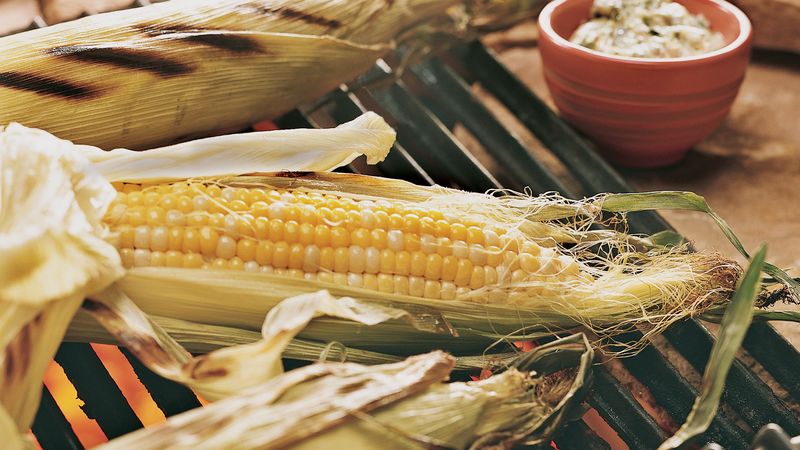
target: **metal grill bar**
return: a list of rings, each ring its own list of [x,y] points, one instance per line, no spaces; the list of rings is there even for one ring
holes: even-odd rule
[[[746,350],[755,357],[794,399],[800,399],[800,377],[798,377],[797,369],[800,365],[800,353],[768,323],[756,323],[751,326],[743,344]]]
[[[664,408],[674,420],[679,421],[688,416],[698,391],[679,375],[678,371],[654,348],[649,346],[632,358],[625,358],[621,360],[627,370],[648,389],[660,407]],[[724,415],[718,413],[705,435],[706,439],[722,445],[728,450],[742,449],[746,448],[746,443],[752,439],[752,433],[746,433]],[[635,341],[642,338],[641,332],[633,332],[619,337],[620,341]]]
[[[624,387],[602,367],[594,371],[594,386],[596,391],[589,402],[614,429],[632,450],[651,450],[657,447],[667,436],[655,422],[642,408]]]
[[[800,434],[800,426],[796,418],[774,394],[764,382],[750,371],[740,361],[735,361],[726,381],[726,387],[721,398],[732,407],[748,422],[753,429],[757,429],[771,422],[777,423],[792,435]],[[704,369],[710,354],[712,339],[709,332],[704,328],[693,322],[689,322],[670,328],[663,334],[700,373]]]
[[[457,116],[485,148],[489,149],[502,168],[509,172],[514,179],[503,183],[506,187],[519,191],[529,187],[537,192],[557,191],[566,192],[565,186],[535,159],[529,157],[528,149],[496,119],[484,104],[474,96],[465,82],[440,60],[430,59],[411,69],[428,89],[427,93],[433,101],[447,110],[450,115]]]
[[[559,450],[610,450],[610,445],[599,437],[588,427],[584,421],[578,420],[565,425],[563,429],[554,437]]]
[[[577,135],[511,74],[486,50],[474,43],[468,50],[467,61],[470,70],[474,70],[484,87],[492,93],[502,93],[501,101],[519,117],[540,140],[555,144],[555,148],[547,144],[549,149],[565,163],[584,186],[609,192],[630,190],[618,175],[605,163],[592,167],[580,162],[584,158],[591,159],[592,152]],[[739,399],[744,403],[764,405],[768,412],[791,422],[797,427],[797,420],[763,383],[738,362],[733,368],[726,391],[730,391],[729,396]],[[678,332],[686,327],[695,339],[702,341],[703,348],[710,348],[714,340],[706,329],[695,320],[673,326],[666,336],[675,346],[689,350],[696,350],[697,341],[675,342],[669,336],[679,336]],[[631,219],[631,230],[638,232],[651,233],[671,228],[660,216],[647,213]],[[770,364],[782,366],[783,362],[768,357],[761,349],[785,341],[771,329],[763,331],[763,341],[757,345],[753,357],[766,356]],[[757,380],[766,389],[751,389],[750,379]],[[739,414],[754,416],[752,411],[738,410]],[[543,130],[537,120],[541,118],[548,124]],[[709,355],[706,351],[698,360],[705,361]],[[557,150],[562,145],[571,151],[565,152]],[[528,92],[524,102],[520,102],[524,92]],[[484,78],[490,69],[492,78]],[[786,349],[797,356],[796,349]],[[544,131],[545,136],[538,133]]]
[[[462,189],[481,192],[502,187],[499,182],[484,168],[477,162],[472,154],[458,142],[447,128],[405,88],[401,82],[396,82],[387,88],[379,90],[368,89],[369,93],[381,108],[387,121],[397,128],[399,141],[437,183],[447,185],[455,183]]]
[[[146,387],[157,406],[168,417],[201,406],[200,402],[191,390],[182,385],[166,379],[156,374],[143,365],[138,359],[125,348],[120,349],[130,363],[134,371],[141,382]]]
[[[142,424],[96,354],[88,344],[63,343],[56,354],[55,359],[62,367],[78,393],[78,397],[85,402],[83,409],[88,417],[95,420],[109,439],[111,439],[141,428]]]
[[[83,448],[69,423],[62,413],[48,389],[43,387],[40,405],[37,411],[32,430],[43,450],[79,450]]]

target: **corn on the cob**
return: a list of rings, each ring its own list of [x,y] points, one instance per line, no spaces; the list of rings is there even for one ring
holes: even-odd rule
[[[542,286],[523,289],[509,297],[508,301],[523,303],[526,297],[542,295],[547,284],[576,282],[587,277],[576,258],[559,252],[554,241],[520,240],[518,236],[485,222],[465,221],[456,216],[398,201],[362,199],[321,192],[263,188],[233,188],[218,184],[178,182],[144,187],[139,184],[117,184],[118,194],[104,220],[111,230],[119,233],[118,246],[125,267],[153,266],[228,269],[277,274],[419,297],[449,300],[491,286],[535,281]],[[486,292],[502,302],[503,292]]]
[[[95,148],[77,147],[43,132],[13,125],[0,130],[0,235],[0,348],[0,400],[21,431],[28,428],[35,412],[41,390],[41,377],[57,348],[72,317],[87,294],[99,292],[124,273],[118,253],[105,239],[107,230],[102,223],[102,218],[115,194],[114,189],[96,170],[120,173],[125,171],[107,165],[112,161],[124,161],[130,168],[158,175],[179,174],[186,170],[187,158],[172,158],[169,164],[153,164],[123,150],[105,153]],[[302,163],[326,171],[348,162],[361,153],[369,153],[370,159],[382,160],[391,145],[394,133],[378,116],[367,115],[343,127],[280,138],[279,142],[290,150],[288,154],[280,151],[270,139],[263,141],[263,133],[251,136],[206,140],[172,147],[182,152],[188,151],[199,159],[193,162],[229,168],[230,173],[240,173],[242,166],[269,168],[298,164],[297,137],[305,141],[318,139],[329,144],[313,151],[316,159]],[[341,140],[358,136],[366,137],[370,148],[342,144]],[[256,152],[241,146],[243,140],[255,140]]]
[[[115,147],[146,149],[216,130],[247,126],[255,121],[278,116],[304,102],[313,100],[366,70],[393,47],[395,39],[410,38],[418,25],[443,17],[458,0],[295,0],[175,0],[136,9],[102,14],[1,38],[0,87],[0,125],[13,121],[45,129],[63,138],[111,149]],[[499,0],[494,7],[515,11],[530,0]],[[481,2],[473,4],[478,10],[495,2]]]

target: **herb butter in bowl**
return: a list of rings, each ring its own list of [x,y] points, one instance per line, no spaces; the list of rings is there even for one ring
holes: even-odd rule
[[[690,148],[716,129],[726,117],[742,83],[749,57],[752,31],[747,17],[733,5],[722,0],[555,0],[546,6],[539,17],[540,47],[546,80],[554,100],[562,115],[576,127],[594,140],[608,158],[623,165],[638,167],[664,166],[680,160]]]

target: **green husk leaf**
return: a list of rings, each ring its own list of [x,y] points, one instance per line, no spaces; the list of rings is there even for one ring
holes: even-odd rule
[[[752,320],[755,322],[777,321],[796,322],[800,322],[800,311],[778,310],[779,311],[756,309],[753,312],[753,316]],[[715,323],[720,323],[723,317],[724,317],[725,309],[719,308],[714,308],[705,312],[701,315],[699,317],[704,320]]]
[[[671,210],[669,209],[695,211],[705,213],[714,220],[718,227],[740,254],[749,259],[750,256],[744,246],[724,219],[714,212],[703,197],[690,192],[664,191],[663,192],[604,194],[598,197],[603,210],[611,212],[629,212],[649,210]],[[791,277],[783,270],[765,261],[764,266],[764,272],[790,288],[795,298],[800,302],[800,282]]]
[[[728,372],[744,339],[752,319],[754,302],[760,287],[766,247],[762,246],[751,259],[750,265],[740,283],[723,317],[718,338],[714,344],[703,375],[701,390],[686,421],[677,432],[660,446],[658,450],[664,450],[681,448],[693,438],[706,431],[717,412]]]
[[[686,238],[678,233],[670,230],[666,230],[654,234],[649,237],[653,244],[665,247],[678,247],[683,245],[687,243]]]

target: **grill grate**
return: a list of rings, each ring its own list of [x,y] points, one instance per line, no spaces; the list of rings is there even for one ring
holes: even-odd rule
[[[405,179],[420,184],[436,183],[476,191],[498,188],[521,189],[528,185],[534,193],[556,190],[569,197],[577,196],[542,163],[473,94],[469,82],[477,82],[509,110],[561,162],[580,185],[583,194],[631,191],[622,178],[579,136],[478,42],[412,67],[402,79],[377,87],[343,88],[328,95],[312,109],[295,110],[278,121],[285,128],[314,126],[321,120],[342,123],[369,109],[379,111],[398,131],[398,141],[387,159],[376,168],[350,166],[352,171]],[[701,441],[720,443],[728,449],[746,448],[755,430],[769,422],[776,422],[791,435],[800,434],[800,421],[766,384],[739,361],[732,368],[722,400],[738,418],[719,413]],[[86,344],[63,344],[56,357],[85,403],[84,409],[110,439],[142,425],[91,347]],[[601,365],[598,369],[591,404],[632,450],[655,448],[667,435],[621,382]],[[621,360],[624,367],[649,393],[674,422],[681,423],[691,407],[697,391],[658,350],[650,346],[635,357]],[[768,324],[753,324],[744,344],[746,349],[797,403],[800,398],[800,382],[794,369],[800,365],[800,354]],[[32,431],[44,449],[81,449],[81,444],[46,387]],[[128,352],[123,351],[138,377],[167,417],[198,406],[197,398],[189,390],[153,374]],[[714,339],[707,329],[694,319],[677,324],[665,333],[666,340],[700,373],[704,369]],[[560,449],[606,449],[610,447],[582,421],[569,424],[555,439]],[[492,174],[450,131],[454,123],[462,124],[487,150],[498,169]],[[639,213],[630,215],[631,231],[651,234],[671,227],[657,213]],[[391,68],[382,61],[364,79],[372,79],[391,76]],[[149,0],[137,0],[132,6],[145,6]],[[46,26],[39,17],[31,27]],[[626,337],[633,339],[642,336],[633,332]]]

